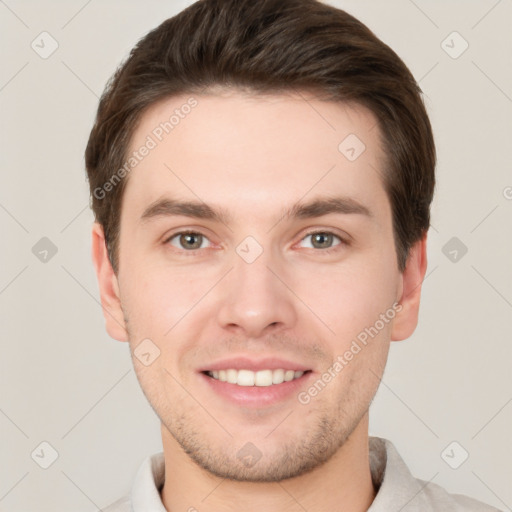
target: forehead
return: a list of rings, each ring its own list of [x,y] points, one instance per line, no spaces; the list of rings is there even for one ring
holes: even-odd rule
[[[148,205],[166,194],[218,204],[249,214],[258,210],[258,205],[268,208],[319,194],[339,193],[379,207],[387,208],[381,174],[384,163],[379,130],[375,116],[362,106],[322,101],[306,94],[252,95],[225,90],[222,94],[176,96],[154,104],[142,116],[131,140],[128,156],[139,153],[128,176],[124,204],[130,203],[130,212],[140,214]]]

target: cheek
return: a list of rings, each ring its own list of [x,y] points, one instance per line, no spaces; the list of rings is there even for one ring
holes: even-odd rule
[[[121,296],[123,309],[129,321],[130,333],[139,337],[160,340],[159,344],[168,342],[176,331],[182,328],[201,308],[197,307],[208,294],[212,286],[218,279],[215,269],[211,268],[196,269],[192,272],[189,268],[177,266],[145,265],[133,266],[130,274],[133,278],[126,276],[123,283]]]
[[[194,353],[199,339],[205,326],[206,315],[203,310],[206,301],[202,301],[216,279],[212,272],[191,272],[182,268],[149,266],[140,272],[133,272],[137,277],[127,282],[122,296],[123,308],[129,321],[130,331],[130,345],[134,367],[140,384],[148,400],[161,417],[171,418],[176,403],[190,403],[190,397],[186,390],[190,377],[190,361],[186,356]],[[137,358],[137,347],[143,347],[142,340],[150,339],[149,350],[150,354],[157,353],[157,357],[148,365]],[[184,383],[184,388],[176,382]]]
[[[314,273],[315,279],[305,286],[300,271],[296,276],[295,287],[297,295],[301,297],[315,315],[323,321],[332,331],[338,344],[347,344],[361,332],[379,322],[377,326],[384,336],[389,335],[392,319],[395,313],[393,306],[396,297],[399,275],[392,257],[380,257],[372,259],[367,258],[351,265],[342,265]],[[388,313],[384,327],[379,319]]]

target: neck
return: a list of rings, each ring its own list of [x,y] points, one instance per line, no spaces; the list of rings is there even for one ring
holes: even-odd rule
[[[375,492],[372,482],[369,461],[368,432],[368,412],[350,436],[330,460],[306,474],[277,482],[239,482],[218,478],[202,468],[192,461],[170,434],[166,428],[162,426],[162,435],[166,470],[165,481],[161,494],[163,504],[168,512],[188,511],[193,512],[225,512],[238,511],[242,507],[249,512],[258,512],[262,510],[269,512],[319,512],[327,510],[343,510],[343,512],[366,512],[375,498]]]

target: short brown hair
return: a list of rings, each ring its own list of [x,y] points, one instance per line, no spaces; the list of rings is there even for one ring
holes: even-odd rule
[[[124,162],[134,130],[143,113],[156,102],[176,95],[200,93],[216,87],[238,88],[261,94],[306,90],[315,91],[320,99],[359,104],[369,109],[377,118],[386,157],[383,182],[392,208],[394,236],[399,269],[403,271],[410,247],[427,232],[430,222],[430,206],[434,192],[436,155],[432,131],[418,84],[402,60],[363,24],[348,13],[315,0],[199,0],[175,16],[165,21],[139,41],[108,82],[100,100],[96,118],[85,152],[85,158],[95,219],[103,226],[110,260],[116,273],[119,265],[118,245],[123,191],[127,176],[109,188],[107,198],[102,185],[112,182]]]

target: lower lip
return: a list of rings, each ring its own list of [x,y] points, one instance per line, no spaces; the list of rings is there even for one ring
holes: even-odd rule
[[[296,397],[299,391],[304,388],[306,383],[313,373],[309,372],[303,374],[300,378],[274,385],[268,386],[242,386],[218,380],[200,372],[200,376],[214,392],[233,403],[239,406],[254,408],[259,408],[272,405],[288,399],[292,396]]]

